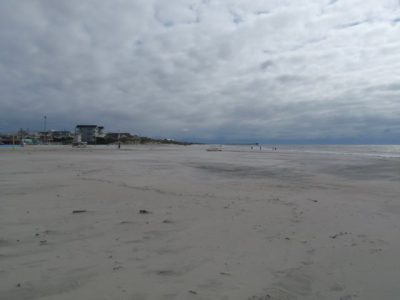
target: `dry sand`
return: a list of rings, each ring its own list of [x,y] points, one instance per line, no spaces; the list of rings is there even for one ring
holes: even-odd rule
[[[0,299],[254,299],[326,299],[355,300],[400,299],[400,159],[321,154],[279,152],[206,152],[204,146],[133,146],[119,151],[113,147],[79,149],[49,146],[0,151]]]

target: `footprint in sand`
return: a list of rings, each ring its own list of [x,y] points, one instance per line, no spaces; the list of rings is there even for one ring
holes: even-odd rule
[[[306,274],[302,268],[295,268],[281,271],[276,274],[279,278],[273,286],[266,289],[264,294],[261,296],[253,296],[248,299],[250,300],[292,300],[301,298],[302,299],[310,295],[311,291],[311,281],[310,277]]]

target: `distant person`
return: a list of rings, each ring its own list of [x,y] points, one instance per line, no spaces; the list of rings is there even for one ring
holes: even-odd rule
[[[253,150],[253,146],[251,146],[251,150]]]
[[[122,148],[121,147],[121,143],[119,141],[118,143],[118,149]]]

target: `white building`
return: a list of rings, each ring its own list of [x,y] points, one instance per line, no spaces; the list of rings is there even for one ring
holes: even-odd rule
[[[99,137],[104,137],[104,135],[103,131],[104,127],[103,126],[93,125],[77,125],[75,130],[75,134],[76,136],[80,135],[81,139],[81,142],[85,142],[89,144],[96,144],[96,138]]]

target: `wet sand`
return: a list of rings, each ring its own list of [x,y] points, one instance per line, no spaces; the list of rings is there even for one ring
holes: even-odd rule
[[[400,295],[400,238],[400,159],[359,156],[271,151],[207,152],[205,146],[131,146],[119,150],[114,147],[93,147],[85,149],[49,146],[0,150],[0,299],[253,299],[341,299],[398,299]]]

